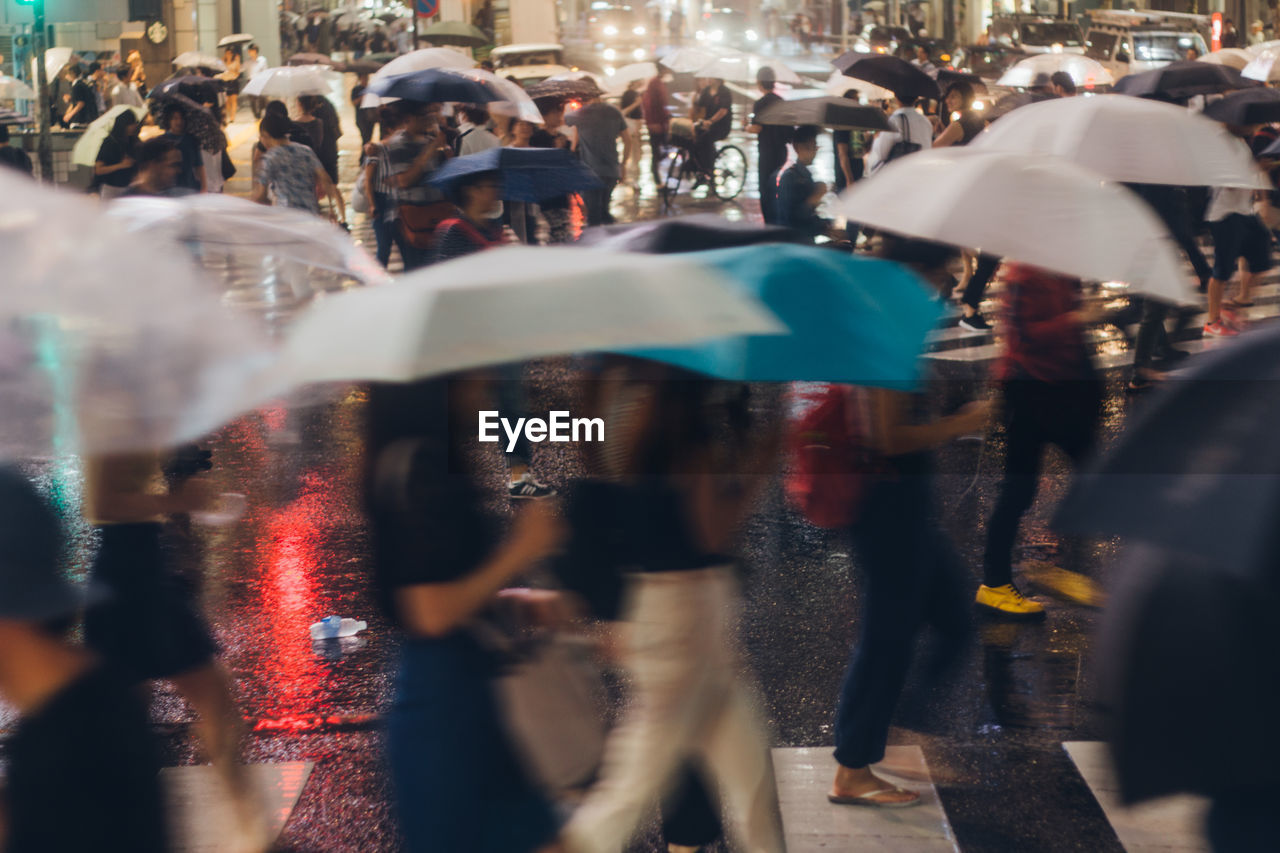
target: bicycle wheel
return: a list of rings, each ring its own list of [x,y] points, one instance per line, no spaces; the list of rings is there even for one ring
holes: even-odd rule
[[[735,198],[744,188],[746,182],[747,160],[741,149],[733,145],[727,145],[718,149],[714,163],[712,189],[718,198],[725,201]]]
[[[662,199],[664,212],[669,208],[680,189],[680,185],[686,176],[688,165],[687,152],[682,148],[676,147],[662,162],[660,166],[662,177],[662,183],[659,189]]]

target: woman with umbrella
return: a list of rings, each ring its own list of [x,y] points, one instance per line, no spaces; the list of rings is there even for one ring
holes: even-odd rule
[[[241,83],[240,79],[242,72],[242,58],[239,44],[233,45],[225,45],[223,61],[227,69],[217,76],[223,81],[224,90],[226,94],[226,104],[224,118],[224,125],[234,121],[238,108],[238,97]]]
[[[94,181],[103,200],[108,200],[121,194],[128,188],[136,173],[134,154],[138,141],[138,134],[141,126],[137,114],[130,108],[125,108],[116,118],[109,133],[100,146],[94,165]]]
[[[182,167],[179,173],[176,186],[190,191],[201,192],[207,191],[207,185],[205,169],[200,151],[201,147],[195,136],[188,132],[186,112],[179,104],[169,103],[164,106],[161,112],[159,124],[164,130],[164,136],[172,141],[182,155]]]

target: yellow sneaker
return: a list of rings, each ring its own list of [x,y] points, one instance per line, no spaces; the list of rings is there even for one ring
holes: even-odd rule
[[[991,615],[1007,619],[1024,620],[1038,620],[1046,618],[1043,605],[1024,597],[1012,583],[996,587],[980,585],[975,600],[977,606]]]
[[[1022,578],[1029,584],[1043,593],[1068,602],[1100,609],[1105,603],[1105,594],[1100,586],[1090,578],[1084,575],[1066,570],[1047,562],[1039,561],[1025,561],[1019,568]]]

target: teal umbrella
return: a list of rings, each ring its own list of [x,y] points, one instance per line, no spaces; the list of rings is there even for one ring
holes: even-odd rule
[[[697,261],[727,275],[744,292],[762,301],[792,330],[788,336],[730,336],[683,347],[631,349],[624,354],[660,361],[720,378],[739,381],[817,381],[900,388],[914,387],[921,380],[921,357],[926,337],[939,321],[943,310],[935,294],[920,278],[901,265],[888,261],[857,257],[827,249],[791,244],[765,244],[684,254],[681,259]]]

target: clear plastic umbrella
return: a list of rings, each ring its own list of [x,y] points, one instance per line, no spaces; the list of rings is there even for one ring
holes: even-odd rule
[[[647,61],[628,64],[617,69],[611,74],[607,74],[604,79],[610,91],[619,92],[625,90],[630,83],[636,80],[647,80],[661,73],[656,63]]]
[[[399,56],[387,63],[370,77],[370,85],[380,80],[402,74],[433,68],[466,69],[473,68],[477,65],[473,59],[457,50],[446,47],[434,47],[416,50]],[[393,102],[395,98],[384,98],[371,94],[366,94],[360,104],[362,108],[376,107],[383,103]]]
[[[1199,56],[1198,61],[1224,65],[1242,71],[1255,56],[1249,50],[1238,48],[1225,48]]]
[[[792,85],[803,83],[799,75],[779,60],[746,53],[735,53],[717,57],[694,71],[695,78],[715,78],[738,83],[755,83],[761,68],[768,67],[773,70],[776,81]]]
[[[341,80],[339,75],[326,66],[314,65],[269,68],[255,76],[242,90],[243,95],[277,98],[287,98],[302,95],[328,95]]]
[[[1244,67],[1240,68],[1242,76],[1248,79],[1269,83],[1280,81],[1280,63],[1275,62],[1280,55],[1280,48],[1258,51]]]
[[[892,91],[863,80],[846,76],[837,69],[831,74],[826,83],[825,90],[827,94],[837,97],[844,97],[846,92],[853,90],[868,101],[883,101],[892,100],[896,97]]]
[[[220,71],[225,71],[226,67],[222,60],[212,56],[194,51],[188,51],[176,56],[172,63],[175,68],[205,68]]]
[[[26,83],[16,78],[0,74],[0,100],[35,99],[36,92]]]
[[[660,65],[676,73],[691,73],[712,62],[720,56],[720,52],[698,47],[682,47],[668,53],[658,60]]]
[[[7,458],[40,457],[72,451],[113,452],[166,447],[195,439],[259,402],[245,395],[242,388],[271,358],[266,335],[254,327],[257,321],[226,311],[187,257],[128,231],[103,216],[100,205],[81,196],[50,189],[17,175],[0,174],[0,196],[6,200],[0,216],[0,253],[5,259],[5,274],[0,280],[0,456]]]
[[[107,216],[155,245],[161,242],[190,253],[209,275],[209,280],[225,305],[254,311],[267,318],[286,317],[317,293],[338,291],[355,286],[384,284],[390,279],[384,269],[342,229],[308,212],[256,204],[241,198],[210,194],[197,194],[174,199],[142,197],[118,199],[108,207]]]
[[[72,48],[64,46],[50,47],[45,51],[44,58],[47,76],[51,82],[71,60],[74,55]]]
[[[254,36],[246,33],[237,33],[221,38],[217,44],[218,48],[248,43],[254,41]]]
[[[1114,78],[1108,70],[1098,62],[1087,57],[1075,54],[1057,54],[1052,53],[1033,56],[1018,62],[1006,71],[997,81],[997,85],[1021,88],[1026,88],[1035,84],[1037,77],[1063,71],[1069,74],[1077,86],[1088,88],[1115,84]]]

